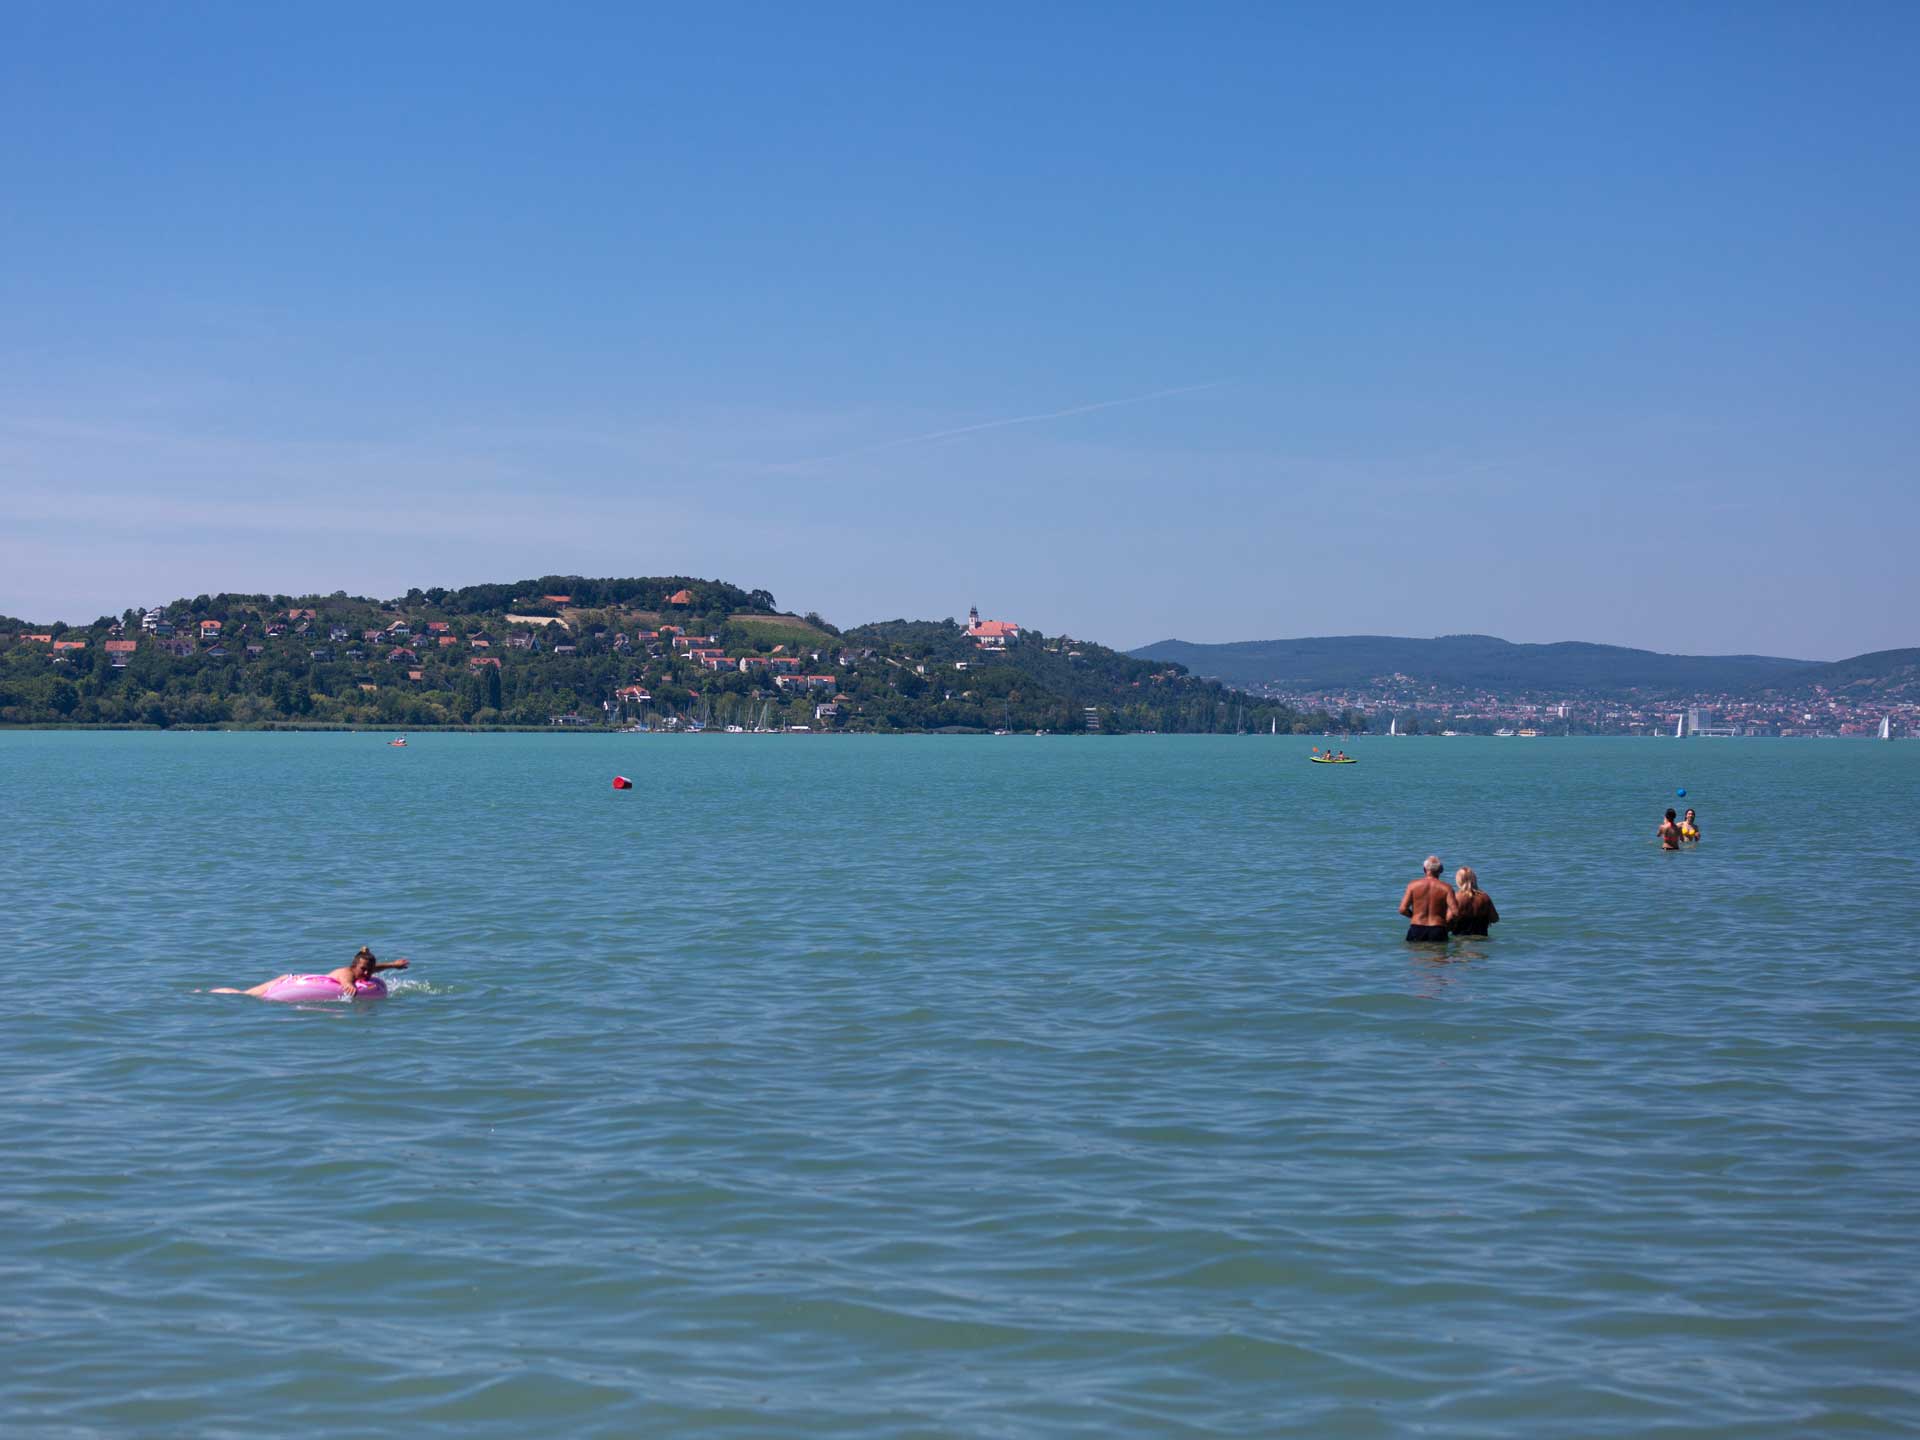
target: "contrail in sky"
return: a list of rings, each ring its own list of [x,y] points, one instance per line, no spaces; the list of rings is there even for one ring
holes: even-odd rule
[[[824,463],[987,430],[1054,420],[1216,388],[1235,383],[1233,379],[1222,379],[1159,390],[1137,395],[1080,405],[1054,411],[998,419],[945,429],[860,447],[798,463]]]

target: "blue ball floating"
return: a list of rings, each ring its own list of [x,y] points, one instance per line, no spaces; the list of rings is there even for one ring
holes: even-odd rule
[[[1684,798],[1687,792],[1685,788],[1677,788],[1676,793],[1677,797]]]

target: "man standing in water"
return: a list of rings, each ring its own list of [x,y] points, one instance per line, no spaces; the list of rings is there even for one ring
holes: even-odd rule
[[[1679,849],[1683,837],[1681,828],[1676,822],[1676,811],[1670,808],[1665,811],[1664,819],[1656,833],[1661,842],[1662,850],[1675,851]]]
[[[1445,942],[1449,934],[1447,920],[1449,905],[1454,898],[1454,891],[1440,876],[1443,867],[1440,858],[1430,854],[1423,863],[1423,876],[1407,884],[1399,911],[1411,921],[1405,937],[1408,942]]]

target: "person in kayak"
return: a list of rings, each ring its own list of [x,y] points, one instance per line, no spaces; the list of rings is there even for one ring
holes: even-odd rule
[[[363,946],[345,966],[326,972],[327,977],[340,985],[345,993],[352,994],[358,982],[369,980],[380,971],[407,969],[410,962],[404,957],[392,962],[379,962],[369,947]],[[285,975],[242,991],[232,987],[218,987],[207,992],[215,994],[242,994],[258,998],[290,977]]]

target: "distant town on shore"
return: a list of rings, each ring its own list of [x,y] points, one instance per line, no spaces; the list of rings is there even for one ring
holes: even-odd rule
[[[1406,733],[1569,733],[1726,736],[1920,736],[1920,648],[1880,651],[1831,663],[1764,656],[1686,656],[1581,642],[1518,644],[1481,634],[1421,638],[1373,636],[1321,637],[1208,645],[1170,639],[1129,652],[1138,658],[1173,662],[1250,694],[1309,710],[1365,716],[1367,728]]]
[[[1364,636],[1210,645],[1168,640],[1127,654],[1085,639],[1046,634],[1013,618],[876,621],[842,631],[816,614],[781,612],[770,593],[692,577],[545,577],[536,581],[418,590],[388,601],[346,595],[207,594],[129,609],[81,627],[0,617],[0,726],[526,727],[635,732],[1234,733],[1920,735],[1920,650],[1889,651],[1832,664],[1751,656],[1689,657],[1585,644],[1521,646],[1479,635],[1422,640]]]

